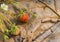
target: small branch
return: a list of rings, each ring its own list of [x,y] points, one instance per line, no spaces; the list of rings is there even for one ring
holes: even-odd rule
[[[42,42],[46,39],[51,35],[52,35],[52,33],[50,34],[44,38],[41,42]]]
[[[41,1],[42,0],[37,0],[40,2],[45,5],[47,6],[45,7],[47,7],[51,10],[60,18],[60,15],[54,10],[47,4],[46,3]]]
[[[28,40],[28,28],[26,24],[25,25],[26,29],[25,27],[26,33],[26,40],[27,38],[26,42],[28,42],[29,38]]]
[[[11,26],[6,20],[3,20],[8,30],[9,28],[10,30],[10,26]]]
[[[55,21],[49,20],[47,21],[43,21],[40,23],[55,23],[60,22],[60,20]]]
[[[32,40],[33,41],[34,41],[42,35],[47,31],[51,29],[51,28],[57,24],[56,22],[54,25],[47,29],[42,33],[37,36],[37,37]]]

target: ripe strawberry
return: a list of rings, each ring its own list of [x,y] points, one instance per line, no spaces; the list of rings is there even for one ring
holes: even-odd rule
[[[18,20],[22,22],[26,22],[27,24],[28,20],[29,17],[27,13],[25,13],[21,16],[19,16]]]

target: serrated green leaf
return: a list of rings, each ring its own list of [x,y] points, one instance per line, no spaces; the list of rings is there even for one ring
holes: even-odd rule
[[[15,32],[18,28],[15,24],[13,24],[10,31],[11,33],[11,34]]]

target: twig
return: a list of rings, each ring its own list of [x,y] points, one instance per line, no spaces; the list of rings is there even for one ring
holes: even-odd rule
[[[25,27],[26,33],[26,40],[27,38],[26,42],[28,42],[28,29],[26,23],[25,25],[26,29]]]
[[[12,29],[10,27],[11,25],[5,20],[3,20],[7,28],[8,29]]]
[[[51,34],[45,37],[41,42],[42,42],[46,39],[51,35],[53,34],[51,32]]]
[[[54,31],[58,28],[55,28],[53,31],[51,28],[51,33],[44,38],[42,38],[44,39],[40,41],[42,42],[52,35],[53,33],[54,35]],[[57,27],[58,27],[58,26],[57,25]]]
[[[43,32],[43,33],[38,35],[37,37],[32,40],[33,41],[34,41],[42,35],[47,31],[51,29],[55,24],[58,24],[56,23],[48,29]]]
[[[54,0],[54,6],[57,13],[57,10],[56,7],[57,9],[56,4],[56,0]]]
[[[1,16],[5,19],[11,24],[13,23],[11,22],[10,19],[5,16],[3,15],[5,14],[1,14]]]
[[[47,6],[45,7],[47,7],[51,10],[60,18],[60,15],[54,10],[47,4],[44,2],[40,0],[37,0],[40,2],[45,5]]]
[[[43,21],[40,23],[55,23],[60,22],[59,20],[55,21],[49,20],[47,21]]]

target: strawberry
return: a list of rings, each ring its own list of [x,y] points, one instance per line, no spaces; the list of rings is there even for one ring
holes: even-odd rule
[[[21,16],[19,16],[18,20],[22,22],[23,22],[27,23],[28,21],[29,16],[27,15],[29,14],[25,13]]]

